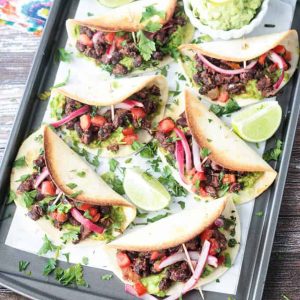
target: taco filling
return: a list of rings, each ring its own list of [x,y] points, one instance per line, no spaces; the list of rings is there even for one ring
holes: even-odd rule
[[[77,38],[76,47],[79,52],[86,57],[94,59],[106,70],[112,74],[121,76],[138,69],[143,70],[149,67],[157,66],[164,58],[170,54],[174,56],[178,46],[184,42],[184,36],[187,30],[187,18],[181,5],[178,4],[172,17],[167,23],[162,26],[158,23],[150,21],[144,30],[137,33],[133,32],[126,32],[122,31],[114,32],[101,31],[77,24],[73,30],[73,34]],[[159,16],[166,13],[158,11]]]
[[[226,102],[231,98],[238,96],[241,98],[247,98],[262,99],[268,97],[273,96],[281,86],[283,81],[289,80],[287,71],[291,68],[290,63],[292,56],[291,52],[286,49],[283,45],[279,45],[271,50],[263,54],[257,59],[241,62],[235,62],[212,58],[199,53],[195,54],[193,62],[188,56],[183,56],[183,61],[191,65],[190,72],[192,72],[191,77],[199,89],[200,94],[204,95],[215,101]]]
[[[236,222],[234,215],[227,219],[222,214],[212,225],[207,228],[199,235],[181,245],[163,250],[143,252],[119,250],[116,255],[117,262],[122,272],[123,278],[125,281],[133,283],[134,290],[131,293],[140,296],[146,294],[153,294],[162,297],[166,296],[169,289],[176,283],[184,283],[183,289],[184,293],[193,288],[195,283],[192,286],[190,281],[195,270],[194,277],[198,277],[195,281],[208,276],[216,269],[221,266],[226,267],[231,267],[231,257],[228,250],[236,246],[235,232]],[[182,245],[185,245],[189,258],[188,257]],[[199,268],[202,260],[203,261],[201,271]],[[130,289],[128,285],[127,290],[130,294]]]
[[[232,193],[238,193],[244,189],[253,187],[256,181],[262,176],[263,172],[244,172],[231,170],[223,167],[209,158],[210,150],[206,148],[201,148],[193,138],[187,123],[186,115],[183,112],[176,121],[168,117],[160,122],[155,136],[159,143],[168,163],[173,167],[178,168],[181,180],[186,184],[192,186],[192,191],[202,197],[211,197],[216,198],[224,196],[227,192]]]
[[[121,225],[125,218],[122,211],[117,207],[92,205],[75,201],[70,199],[81,193],[79,192],[76,184],[69,183],[69,187],[74,188],[74,194],[69,196],[62,193],[56,186],[50,177],[49,172],[46,166],[44,155],[39,155],[33,162],[34,173],[21,177],[21,182],[17,189],[17,193],[21,196],[26,206],[29,210],[28,215],[32,220],[36,221],[43,217],[45,217],[51,221],[54,227],[60,230],[64,229],[73,231],[73,235],[71,239],[73,243],[77,243],[89,237],[94,239],[105,240],[111,240],[113,235],[113,231],[120,229]]]
[[[51,103],[52,116],[59,120],[51,124],[55,128],[65,125],[74,141],[80,142],[93,148],[103,147],[113,152],[118,152],[121,145],[131,145],[140,139],[138,133],[142,130],[151,131],[153,118],[159,114],[163,107],[160,90],[156,85],[152,85],[141,90],[122,102],[111,106],[94,106],[81,103],[75,100],[60,94],[55,97]]]

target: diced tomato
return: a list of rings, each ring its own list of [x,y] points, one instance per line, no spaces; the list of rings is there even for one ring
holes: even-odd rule
[[[285,61],[290,61],[292,57],[292,55],[290,51],[286,51],[286,54],[285,52],[284,57]]]
[[[157,259],[162,257],[163,254],[158,251],[152,251],[150,258],[150,260],[155,261],[153,260],[157,260]]]
[[[85,34],[80,34],[79,38],[79,42],[84,45],[89,47],[93,47],[93,41]]]
[[[84,129],[84,131],[89,129],[91,125],[91,118],[89,114],[84,114],[86,115],[82,115],[80,118],[80,126],[83,131]]]
[[[202,181],[206,180],[206,176],[204,172],[198,172],[193,176],[192,183],[193,185],[196,184],[197,181],[200,180],[198,181]]]
[[[284,55],[286,51],[286,49],[283,45],[279,45],[274,48],[273,49],[274,52],[281,55]]]
[[[107,121],[105,117],[98,115],[97,115],[93,117],[92,116],[91,121],[92,125],[99,127],[102,127],[106,122],[107,124]]]
[[[213,233],[213,231],[209,229],[205,229],[201,234],[200,237],[202,242],[205,242],[203,241],[208,240],[208,242],[211,238]]]
[[[220,94],[218,98],[218,101],[223,102],[227,102],[229,98],[229,94],[226,90],[222,90],[221,89]]]
[[[93,207],[92,206],[89,210],[89,212],[90,216],[94,217],[98,212],[97,208]]]
[[[139,107],[135,107],[131,109],[131,114],[132,112],[133,117],[135,120],[142,119],[146,116],[146,113],[144,109]]]
[[[119,267],[122,268],[129,267],[131,263],[131,262],[127,254],[123,252],[118,252],[117,255],[117,262]]]
[[[260,65],[264,65],[265,63],[266,58],[268,55],[268,53],[264,53],[266,54],[262,54],[259,58],[258,61]]]
[[[206,188],[200,187],[200,194],[203,198],[204,197],[208,196],[208,194],[205,189]]]
[[[219,256],[218,259],[218,265],[222,265],[225,261],[225,256],[221,255],[223,256]]]
[[[236,182],[236,178],[234,174],[225,174],[222,180],[223,185],[224,184],[229,183],[234,183]]]
[[[165,133],[168,133],[174,130],[175,126],[175,125],[174,121],[170,118],[167,118],[159,122],[158,129],[158,131]]]
[[[209,251],[209,255],[215,256],[215,255],[219,253],[220,249],[220,248],[219,244],[217,240],[213,238],[212,238],[208,241],[211,243]]]
[[[239,64],[234,62],[224,61],[224,63],[233,69],[240,69],[241,68]]]
[[[141,296],[145,294],[146,292],[147,294],[147,288],[139,281],[134,284],[134,288],[138,296]]]
[[[110,44],[112,43],[115,38],[115,32],[109,32],[111,33],[106,33],[105,36],[105,41]]]
[[[125,267],[120,270],[122,270],[123,278],[126,280],[133,282],[137,282],[140,278],[140,276],[136,273],[134,272],[130,266],[126,267]]]
[[[134,129],[133,127],[130,127],[123,129],[122,132],[124,136],[134,135],[135,134]]]
[[[52,181],[44,181],[43,183],[42,181],[41,189],[41,193],[44,195],[51,196],[55,196],[56,194],[56,188],[54,184],[53,185]]]
[[[92,222],[96,223],[100,220],[101,216],[101,215],[102,214],[98,213],[94,216],[93,217],[91,220]]]
[[[136,134],[132,134],[134,135],[129,135],[124,137],[122,140],[124,142],[128,145],[132,145],[134,141],[137,141],[138,139],[138,135]]]
[[[122,44],[125,40],[125,38],[124,37],[117,37],[115,38],[116,46],[119,50],[120,49],[124,47],[123,46]]]
[[[77,203],[76,206],[79,210],[86,211],[90,209],[91,209],[92,206],[90,204],[84,203]]]
[[[61,223],[63,223],[67,221],[68,217],[69,216],[65,213],[63,213],[57,212],[56,220]]]

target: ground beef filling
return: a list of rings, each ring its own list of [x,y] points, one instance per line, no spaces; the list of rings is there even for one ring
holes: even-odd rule
[[[197,54],[196,54],[194,58],[196,62],[196,73],[193,77],[194,81],[200,86],[199,92],[204,95],[206,95],[213,100],[218,100],[224,102],[226,102],[230,97],[242,94],[246,92],[246,86],[250,80],[256,80],[256,87],[263,97],[268,97],[274,94],[274,85],[278,80],[280,73],[279,67],[266,56],[263,63],[258,62],[250,71],[236,75],[228,75],[217,72],[204,64]],[[228,70],[240,69],[244,67],[243,63],[233,62],[206,57],[206,59],[215,65],[223,69]],[[286,61],[285,71],[290,68],[288,61]],[[248,60],[247,65],[251,62]]]
[[[118,108],[114,108],[114,118],[112,121],[112,113],[110,109],[103,113],[103,108],[101,107],[90,106],[89,112],[66,123],[66,129],[75,130],[82,143],[88,145],[94,142],[101,142],[105,141],[111,137],[113,133],[121,127],[124,129],[127,128],[132,128],[128,135],[125,130],[125,137],[121,144],[132,144],[134,140],[139,139],[136,133],[140,128],[151,132],[151,120],[158,111],[159,107],[160,89],[155,85],[148,88],[145,88],[130,97],[130,100],[134,100],[142,103],[144,107],[135,107],[129,110]],[[64,118],[84,105],[79,102],[67,97],[63,111],[63,116]],[[119,151],[119,144],[114,143],[107,146],[108,150],[115,152]]]
[[[180,261],[163,269],[159,269],[159,266],[162,261],[168,257],[178,252],[182,252],[183,250],[182,245],[179,246],[159,251],[146,252],[124,251],[120,251],[117,255],[126,256],[130,262],[125,266],[121,267],[124,279],[131,281],[134,283],[148,276],[163,273],[164,275],[159,283],[159,288],[161,291],[165,291],[169,289],[174,282],[186,282],[192,277],[192,272],[187,262],[185,261]],[[196,251],[201,253],[202,247],[204,240],[210,241],[211,245],[209,254],[217,257],[221,264],[223,263],[224,259],[222,252],[227,249],[227,240],[223,233],[222,234],[215,225],[213,225],[207,229],[199,236],[185,243],[185,245],[188,251]]]
[[[20,184],[17,191],[20,194],[28,193],[36,191],[33,204],[30,208],[28,215],[32,220],[36,221],[45,216],[49,217],[53,222],[53,225],[60,230],[62,229],[63,225],[68,224],[75,226],[80,226],[80,231],[77,239],[72,242],[76,243],[88,237],[92,232],[88,230],[72,217],[70,211],[66,212],[60,212],[59,209],[52,209],[51,206],[53,206],[55,198],[57,197],[58,193],[54,184],[50,176],[44,179],[37,189],[35,189],[34,185],[38,176],[46,166],[44,156],[40,155],[34,162],[34,168],[36,171],[30,175],[27,179]],[[70,209],[75,206],[83,215],[94,223],[107,229],[113,222],[110,216],[111,211],[111,207],[107,206],[95,206],[76,202],[66,197],[62,196],[59,201],[65,205],[71,205]]]
[[[133,59],[133,67],[136,68],[140,67],[144,61],[140,53],[131,33],[121,32],[104,32],[93,30],[85,26],[80,26],[79,30],[80,32],[80,37],[76,44],[78,51],[104,65],[109,65],[113,74],[118,75],[125,75],[130,71],[125,64],[120,63],[125,57]],[[147,37],[155,42],[156,49],[152,54],[151,60],[160,61],[167,55],[165,48],[169,41],[172,34],[177,31],[179,26],[184,26],[187,22],[179,7],[177,7],[173,16],[160,30],[154,33],[144,32]]]
[[[240,172],[227,169],[217,164],[207,157],[201,157],[203,172],[198,172],[194,169],[185,176],[193,186],[193,191],[202,196],[209,196],[216,198],[223,196],[227,191],[231,193],[236,193],[244,189],[244,185],[241,179],[251,173],[247,172]],[[172,132],[168,133],[164,133],[160,131],[156,131],[155,137],[159,142],[161,147],[170,153],[172,160],[175,160],[175,140],[172,136]],[[176,126],[182,127],[191,150],[192,148],[192,136],[187,126],[187,121],[184,113],[183,112],[176,122]]]

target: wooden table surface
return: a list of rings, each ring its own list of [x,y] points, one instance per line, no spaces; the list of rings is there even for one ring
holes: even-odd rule
[[[263,299],[268,300],[275,300],[279,299],[288,300],[300,300],[300,193],[300,124],[298,124],[297,133],[292,155],[284,196],[276,233]],[[7,141],[25,86],[26,79],[28,75],[39,40],[38,38],[26,33],[22,33],[7,27],[0,27],[0,163],[2,158]],[[0,288],[0,300],[5,299],[14,300],[16,299],[25,299],[4,288]]]

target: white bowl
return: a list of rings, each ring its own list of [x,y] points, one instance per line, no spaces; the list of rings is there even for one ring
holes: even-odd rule
[[[206,25],[202,24],[200,20],[194,16],[194,14],[190,7],[190,0],[183,0],[185,12],[193,26],[197,28],[200,32],[208,35],[214,39],[221,39],[226,40],[239,38],[251,32],[256,27],[260,24],[267,11],[269,2],[271,0],[265,0],[263,1],[258,14],[256,16],[248,25],[246,25],[239,29],[235,29],[224,31],[226,30],[219,30],[213,29]]]

